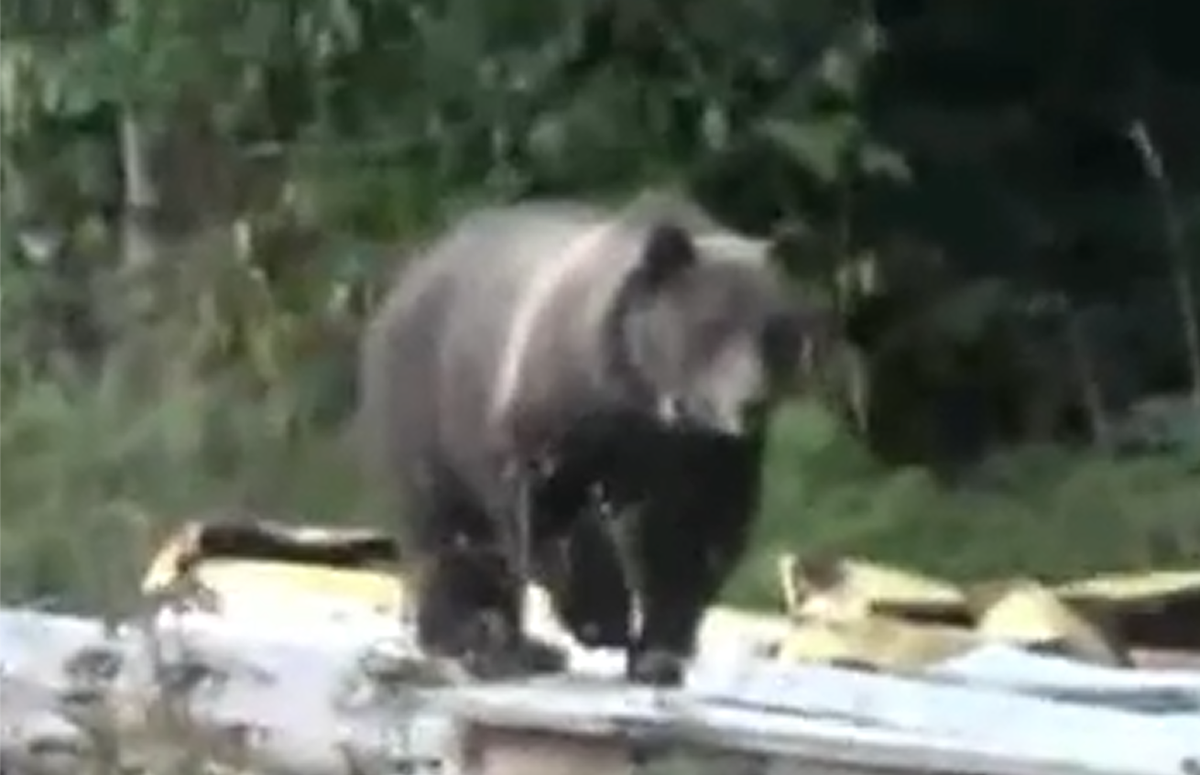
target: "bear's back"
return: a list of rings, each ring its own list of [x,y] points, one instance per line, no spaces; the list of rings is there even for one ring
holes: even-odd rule
[[[365,336],[362,379],[365,431],[385,471],[433,458],[474,480],[476,475],[486,475],[488,412],[506,368],[523,348],[516,340],[536,338],[554,323],[543,316],[529,316],[532,297],[550,290],[544,281],[570,253],[570,247],[584,234],[602,228],[609,216],[599,208],[566,202],[540,202],[482,209],[464,217],[448,231],[424,246],[402,267]],[[476,480],[475,487],[488,488],[487,480]],[[574,265],[576,275],[587,261]],[[591,284],[569,283],[577,289]]]

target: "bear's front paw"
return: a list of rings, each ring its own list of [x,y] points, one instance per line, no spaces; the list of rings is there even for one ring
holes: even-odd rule
[[[638,653],[631,651],[627,659],[626,675],[628,680],[634,683],[659,687],[676,687],[683,683],[685,668],[685,658],[663,650],[654,649]]]
[[[535,640],[523,637],[502,645],[472,650],[466,657],[465,662],[470,673],[480,680],[501,680],[531,675],[560,672],[567,668],[568,659],[565,652],[551,645]]]

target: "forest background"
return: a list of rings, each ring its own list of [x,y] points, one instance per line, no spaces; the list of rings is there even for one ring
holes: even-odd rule
[[[93,607],[129,593],[153,544],[183,518],[238,510],[294,520],[388,524],[357,477],[343,431],[353,397],[355,335],[405,248],[476,204],[540,195],[615,200],[652,185],[680,188],[735,228],[784,238],[798,279],[833,296],[863,345],[869,369],[868,432],[854,434],[831,406],[811,402],[792,409],[775,426],[760,537],[728,594],[736,603],[767,604],[775,551],[864,553],[960,578],[1031,573],[1055,578],[1094,570],[1194,562],[1200,547],[1200,344],[1196,330],[1200,235],[1200,58],[1186,4],[1164,0],[875,0],[688,0],[684,2],[597,0],[6,0],[0,6],[1,156],[0,577],[4,599]]]

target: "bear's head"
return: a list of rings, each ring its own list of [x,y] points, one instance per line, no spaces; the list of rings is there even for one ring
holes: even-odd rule
[[[807,381],[833,337],[833,314],[800,301],[773,260],[767,243],[717,231],[696,232],[668,220],[646,226],[633,264],[613,316],[614,349],[621,354],[627,375],[637,383],[659,422],[674,428],[735,438],[761,431],[772,407]]]

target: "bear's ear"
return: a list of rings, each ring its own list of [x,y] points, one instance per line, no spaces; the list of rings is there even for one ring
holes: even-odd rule
[[[647,234],[642,250],[641,260],[638,269],[639,280],[650,290],[658,289],[669,283],[697,261],[697,252],[692,240],[685,230],[676,225],[668,223],[661,223],[652,227]]]

